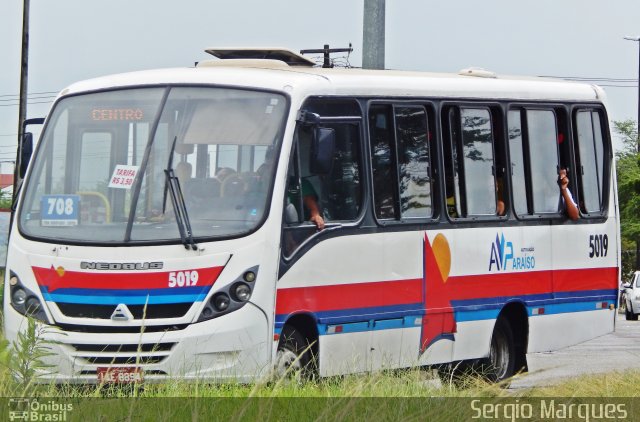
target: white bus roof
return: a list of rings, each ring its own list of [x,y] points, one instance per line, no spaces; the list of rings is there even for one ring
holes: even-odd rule
[[[296,95],[389,96],[398,97],[431,97],[500,99],[561,101],[565,100],[584,101],[604,101],[604,91],[595,85],[534,77],[494,76],[476,77],[467,75],[387,70],[374,70],[331,68],[290,67],[278,60],[239,60],[205,62],[194,68],[159,69],[112,75],[75,83],[63,91],[61,95],[112,88],[169,84],[196,84],[234,86],[281,91]]]

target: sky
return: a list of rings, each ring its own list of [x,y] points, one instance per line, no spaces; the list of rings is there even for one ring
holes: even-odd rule
[[[279,46],[296,50],[321,47],[325,44],[345,48],[352,42],[354,51],[349,58],[350,65],[361,67],[363,11],[363,0],[326,0],[313,2],[302,0],[112,0],[108,1],[76,0],[31,0],[28,91],[29,95],[28,118],[46,116],[55,93],[76,81],[108,74],[155,68],[193,66],[194,62],[211,58],[203,49],[214,46]],[[474,0],[386,0],[386,50],[385,67],[390,69],[453,72],[472,66],[484,68],[503,75],[537,75],[628,80],[599,82],[608,93],[610,118],[614,120],[637,119],[638,43],[622,39],[625,35],[640,36],[640,0],[490,0],[482,2]],[[14,159],[17,127],[22,17],[22,0],[0,0],[0,162]]]

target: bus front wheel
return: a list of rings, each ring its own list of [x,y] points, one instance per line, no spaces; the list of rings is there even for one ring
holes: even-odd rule
[[[285,326],[280,336],[276,358],[276,377],[283,378],[310,379],[314,377],[315,373],[315,361],[311,345],[305,337],[301,333],[291,326]]]

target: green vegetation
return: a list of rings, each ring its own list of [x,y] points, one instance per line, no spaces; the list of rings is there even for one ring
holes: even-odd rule
[[[638,266],[638,251],[640,247],[640,169],[638,149],[638,135],[635,121],[631,120],[613,122],[615,132],[621,135],[623,140],[623,149],[616,154],[617,177],[618,197],[621,223],[622,273],[623,280],[627,280],[631,274]]]
[[[12,206],[12,197],[10,194],[4,193],[0,193],[0,209],[10,209]]]

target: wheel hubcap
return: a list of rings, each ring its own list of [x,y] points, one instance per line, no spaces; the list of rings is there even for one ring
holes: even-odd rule
[[[293,351],[286,349],[281,349],[277,351],[276,362],[276,375],[279,377],[289,376],[294,375],[302,370],[302,366],[299,358]]]

